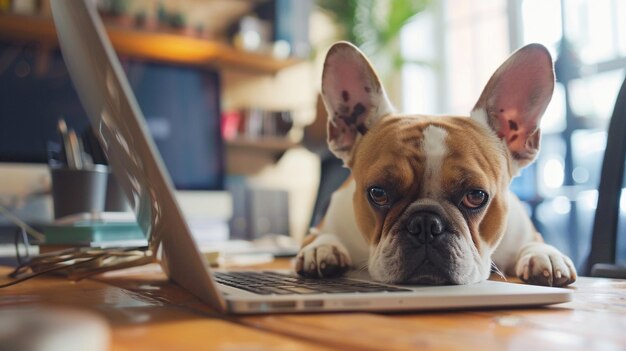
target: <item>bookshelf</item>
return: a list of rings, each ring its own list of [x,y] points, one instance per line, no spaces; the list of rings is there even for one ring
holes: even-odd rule
[[[107,25],[106,29],[110,39],[117,53],[124,56],[161,62],[212,68],[237,69],[250,72],[265,73],[275,73],[282,69],[293,65],[302,61],[294,58],[277,59],[269,55],[241,51],[221,41],[211,40],[164,32],[149,32],[111,25]],[[55,28],[51,18],[40,16],[28,16],[12,14],[0,14],[0,39],[24,42],[37,42],[44,47],[53,48],[58,45]]]
[[[274,74],[281,70],[302,61],[292,58],[284,59],[277,59],[267,55],[242,51],[222,42],[164,32],[149,32],[106,24],[107,33],[118,55],[132,58],[165,63],[216,69],[230,69],[243,71],[255,74]],[[29,16],[13,14],[0,14],[0,39],[15,42],[35,42],[45,49],[57,48],[58,44],[54,23],[50,17],[40,16]],[[238,163],[242,158],[247,159],[246,155],[253,154],[256,161],[261,161],[265,164],[276,161],[289,149],[295,147],[297,143],[281,138],[244,138],[225,141],[229,161]],[[258,167],[235,167],[234,173],[253,173]]]

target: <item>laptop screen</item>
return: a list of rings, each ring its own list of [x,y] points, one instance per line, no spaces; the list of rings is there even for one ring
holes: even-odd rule
[[[51,4],[53,16],[63,55],[82,104],[85,108],[95,133],[112,167],[117,180],[126,193],[140,226],[149,238],[150,249],[155,253],[162,248],[161,265],[168,277],[207,303],[222,310],[226,305],[213,280],[206,259],[195,244],[188,226],[174,197],[172,182],[154,143],[148,132],[145,120],[95,9],[92,1],[53,0]]]
[[[155,251],[158,247],[162,236],[167,227],[163,221],[165,213],[176,221],[182,222],[175,225],[183,231],[186,227],[177,204],[174,199],[172,182],[165,170],[164,164],[150,135],[144,118],[119,61],[106,37],[106,32],[94,9],[81,2],[67,9],[72,13],[63,12],[59,14],[52,9],[63,57],[79,97],[90,121],[95,134],[114,171],[119,184],[125,192],[139,224],[149,239],[150,247]],[[65,6],[65,2],[54,5]]]

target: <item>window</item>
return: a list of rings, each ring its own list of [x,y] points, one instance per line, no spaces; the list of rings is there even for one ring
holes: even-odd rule
[[[438,113],[467,115],[491,74],[513,50],[531,42],[540,42],[548,48],[557,63],[557,83],[553,98],[542,120],[542,149],[537,161],[513,181],[512,188],[527,203],[534,222],[546,240],[568,254],[581,270],[588,252],[597,198],[597,188],[606,140],[606,129],[617,94],[624,79],[626,64],[626,1],[617,0],[494,0],[477,2],[448,0],[436,1],[428,12],[420,13],[402,34],[403,54],[416,62],[427,62],[431,64],[409,63],[403,69],[403,111],[411,113]],[[622,263],[626,263],[626,197],[623,196],[619,253]],[[570,56],[560,55],[566,50]],[[562,60],[566,56],[572,60]]]

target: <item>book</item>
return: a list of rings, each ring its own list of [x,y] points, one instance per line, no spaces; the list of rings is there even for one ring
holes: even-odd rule
[[[70,224],[54,224],[43,227],[43,232],[45,236],[45,245],[52,245],[99,246],[94,244],[100,243],[104,244],[114,242],[121,242],[130,241],[137,242],[143,240],[147,243],[145,236],[143,232],[136,222],[113,222],[91,221],[82,221]]]

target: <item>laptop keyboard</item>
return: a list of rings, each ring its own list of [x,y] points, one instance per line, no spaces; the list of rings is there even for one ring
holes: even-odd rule
[[[374,283],[341,278],[317,279],[297,277],[291,275],[268,271],[238,271],[236,272],[214,272],[215,279],[218,283],[262,295],[312,294],[316,294],[325,293],[329,294],[340,293],[356,293],[407,292],[411,290]]]

